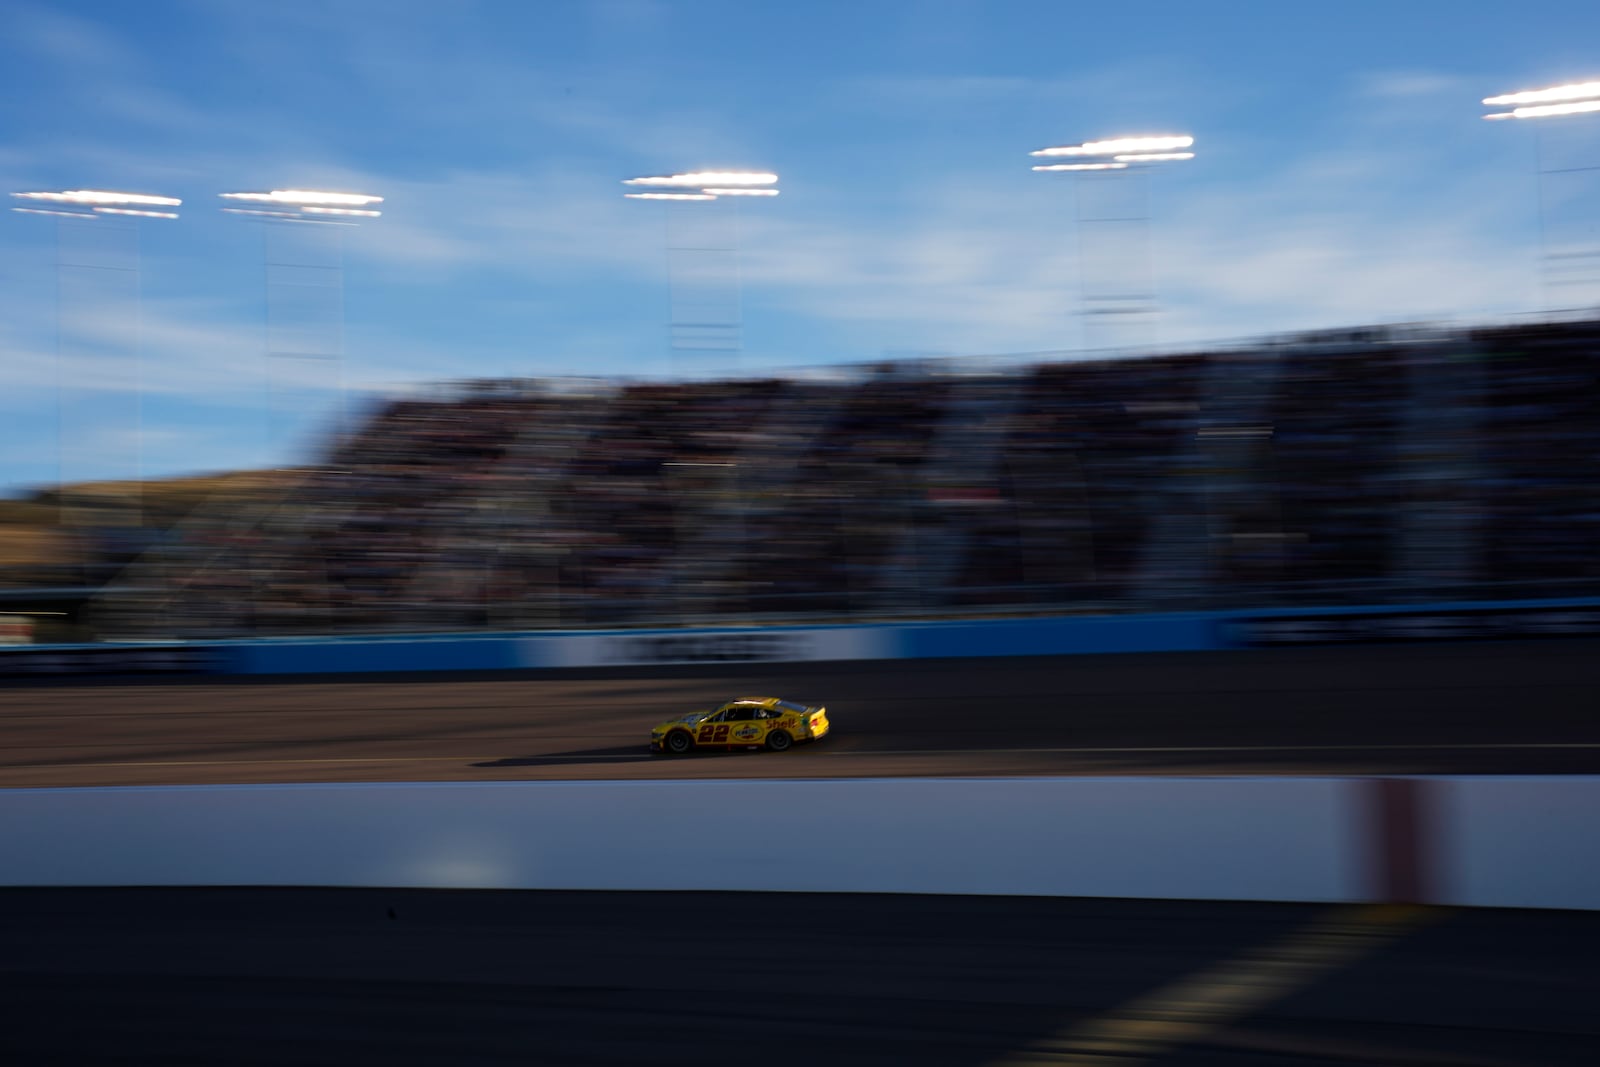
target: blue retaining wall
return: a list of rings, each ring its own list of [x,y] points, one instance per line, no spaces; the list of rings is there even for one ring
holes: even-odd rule
[[[343,639],[243,642],[222,646],[223,673],[254,674],[380,673],[406,671],[482,671],[515,669],[523,666],[519,656],[519,637],[425,637],[413,636],[376,639]]]
[[[727,628],[297,638],[156,645],[36,646],[0,649],[0,675],[144,671],[240,674],[246,675],[476,671],[694,663],[771,662],[1208,651],[1298,645],[1600,636],[1600,597],[1560,599],[1222,611],[1139,615],[922,622],[825,627]]]
[[[1217,612],[1162,615],[1109,616],[922,623],[897,627],[901,658],[932,658],[1216,650],[1222,648],[1222,628],[1227,617]]]

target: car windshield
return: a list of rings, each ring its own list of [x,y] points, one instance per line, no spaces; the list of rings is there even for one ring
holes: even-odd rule
[[[803,712],[807,710],[807,706],[784,700],[778,700],[774,706],[788,711],[799,712]]]

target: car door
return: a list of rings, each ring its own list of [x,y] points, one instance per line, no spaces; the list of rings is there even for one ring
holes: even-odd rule
[[[730,709],[728,713],[730,728],[728,743],[734,745],[760,745],[764,742],[768,721],[765,717],[767,709],[746,705]]]
[[[702,720],[696,730],[695,740],[697,746],[710,746],[725,745],[729,743],[729,735],[733,725],[727,720],[733,709],[725,708]]]

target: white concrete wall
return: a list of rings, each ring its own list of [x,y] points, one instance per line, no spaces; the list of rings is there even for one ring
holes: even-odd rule
[[[1371,780],[1291,778],[1032,778],[367,784],[0,790],[0,885],[274,885],[626,890],[706,890],[1001,894],[1335,902],[1373,899],[1384,883]],[[1600,909],[1600,777],[1427,779],[1420,853],[1433,902],[1477,906]]]
[[[1439,804],[1440,903],[1470,906],[1600,909],[1600,777],[1479,777],[1454,779],[1441,783]]]
[[[1345,816],[1348,782],[1309,779],[1125,779],[1049,778],[309,785],[0,791],[0,885],[195,885],[444,886],[586,889],[693,889],[1015,894],[1335,901],[1360,897],[1359,872]]]

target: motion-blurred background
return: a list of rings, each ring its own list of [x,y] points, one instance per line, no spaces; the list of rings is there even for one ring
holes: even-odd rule
[[[19,5],[2,49],[9,96],[0,179],[14,209],[0,221],[0,608],[10,640],[822,620],[1581,595],[1595,593],[1600,332],[1600,83],[1577,41],[1595,13],[1575,3],[1509,25],[1493,11],[1355,4],[1334,11],[1243,5],[1222,13],[959,2],[800,10],[601,1],[546,8],[196,5],[163,20],[96,4]]]

